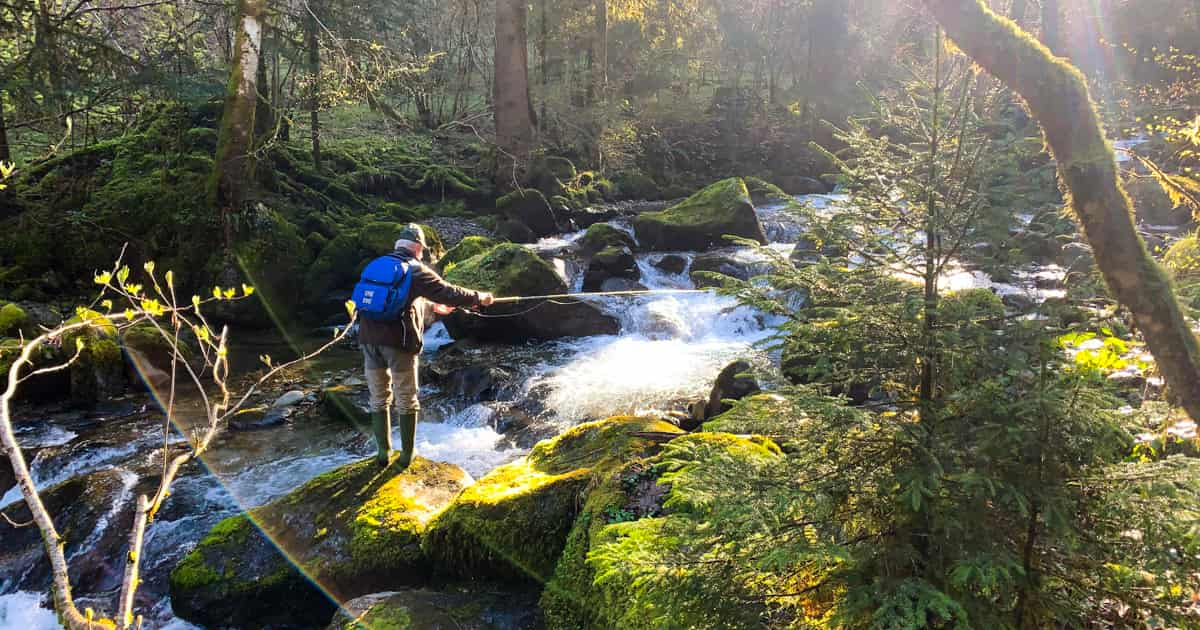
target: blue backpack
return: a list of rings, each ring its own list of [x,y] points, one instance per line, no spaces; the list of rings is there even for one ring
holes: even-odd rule
[[[375,321],[397,321],[406,309],[413,277],[412,267],[421,263],[411,260],[404,260],[390,255],[375,259],[366,266],[352,296],[358,313],[363,319]]]

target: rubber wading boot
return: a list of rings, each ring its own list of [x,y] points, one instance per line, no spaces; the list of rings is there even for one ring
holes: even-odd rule
[[[391,434],[388,412],[384,411],[375,411],[370,414],[372,430],[377,447],[377,452],[376,461],[383,466],[387,466],[389,462],[389,456],[392,449]]]
[[[418,419],[418,414],[414,412],[406,414],[399,415],[397,419],[400,428],[401,440],[401,452],[400,461],[401,465],[406,467],[411,463],[414,452],[415,432]]]

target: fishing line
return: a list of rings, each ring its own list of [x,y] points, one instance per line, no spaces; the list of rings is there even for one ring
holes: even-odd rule
[[[506,304],[516,304],[524,302],[538,300],[537,304],[525,310],[513,313],[495,314],[489,314],[469,309],[461,309],[474,316],[486,319],[499,319],[517,317],[528,314],[549,303],[566,306],[581,303],[583,298],[590,297],[608,297],[654,295],[692,294],[707,293],[707,290],[695,289],[659,289],[655,290],[638,290],[565,294],[558,294],[531,296],[519,296],[499,298],[495,298],[493,305]],[[570,302],[558,301],[567,299],[574,300]]]
[[[523,296],[495,298],[494,304],[505,304],[536,300],[575,299],[590,297],[602,297],[625,296],[685,294],[708,293],[710,291],[702,289],[649,289],[645,290],[636,290],[586,293],[571,293],[533,296]]]

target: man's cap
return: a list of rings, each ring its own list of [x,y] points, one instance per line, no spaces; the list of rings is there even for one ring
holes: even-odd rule
[[[405,226],[399,233],[397,237],[398,245],[400,241],[408,241],[420,244],[423,248],[427,246],[423,229],[418,224],[410,223]]]

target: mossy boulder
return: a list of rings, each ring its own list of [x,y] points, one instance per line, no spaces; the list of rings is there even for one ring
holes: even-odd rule
[[[724,235],[732,235],[750,239],[766,244],[766,238],[745,183],[741,178],[731,178],[713,184],[678,204],[661,212],[643,213],[635,219],[634,226],[638,241],[646,249],[660,251],[703,251],[715,246],[727,244]]]
[[[0,308],[0,337],[11,337],[16,336],[21,333],[28,333],[33,331],[30,328],[31,321],[26,311],[16,304],[9,303]]]
[[[256,288],[255,296],[247,300],[221,303],[221,315],[245,324],[266,328],[282,321],[293,321],[299,313],[298,307],[307,291],[304,281],[305,274],[312,262],[307,245],[298,228],[276,211],[260,206],[253,217],[253,226],[234,248],[235,258],[246,282]]]
[[[345,289],[348,297],[348,288],[353,286],[357,279],[357,271],[368,256],[362,249],[357,233],[345,233],[337,236],[327,243],[306,274],[306,293],[313,302],[323,300],[333,292]]]
[[[645,457],[659,449],[656,441],[639,435],[647,433],[676,434],[681,432],[676,426],[653,418],[619,417],[582,424],[557,437],[538,443],[528,456],[492,471],[464,492],[429,524],[422,545],[440,573],[466,579],[496,579],[543,583],[551,577],[588,489],[596,482],[620,468],[626,461]]]
[[[547,197],[564,196],[568,191],[568,187],[576,178],[578,174],[575,166],[569,159],[555,156],[541,156],[534,159],[530,167],[530,181],[533,186]]]
[[[438,268],[444,273],[466,260],[486,252],[499,244],[495,240],[485,236],[466,236],[438,260]]]
[[[614,334],[620,329],[617,320],[604,314],[595,306],[585,303],[562,303],[544,302],[542,306],[531,310],[530,305],[525,303],[497,305],[485,309],[486,318],[459,311],[445,320],[448,331],[457,339],[471,338],[484,341],[523,342],[532,339],[546,339],[607,334]],[[529,249],[515,244],[501,244],[484,253],[461,262],[446,273],[446,280],[454,284],[489,292],[501,297],[565,294],[569,288],[552,266]]]
[[[752,201],[756,205],[761,205],[785,203],[792,201],[792,197],[779,187],[765,180],[755,177],[746,177],[744,180]]]
[[[540,237],[548,236],[559,231],[559,224],[557,214],[543,193],[534,189],[521,189],[508,194],[496,200],[496,207],[498,211],[509,219],[517,222],[527,227],[536,235]]]
[[[619,199],[632,200],[658,200],[663,198],[662,190],[652,178],[638,171],[622,171],[614,176],[612,180],[614,186],[613,195]]]
[[[589,495],[569,533],[565,548],[543,593],[540,602],[546,618],[546,627],[552,630],[572,630],[634,627],[639,624],[631,617],[633,590],[626,580],[631,567],[612,566],[610,549],[617,548],[632,535],[648,532],[665,532],[667,522],[688,520],[702,524],[711,507],[698,497],[704,492],[684,481],[666,485],[661,478],[665,471],[675,475],[691,466],[717,465],[730,459],[769,462],[781,456],[780,448],[767,438],[741,437],[723,433],[695,433],[679,436],[657,452],[644,452],[641,459],[632,459],[624,466],[601,477]],[[662,545],[686,545],[688,541],[663,535]],[[690,571],[685,567],[678,567],[680,579],[689,579]],[[605,580],[597,579],[600,573],[611,571]],[[752,619],[756,611],[747,611],[747,620]],[[598,552],[609,552],[600,557],[591,557]]]
[[[395,463],[383,470],[370,459],[319,476],[292,493],[268,505],[220,522],[176,567],[169,576],[173,610],[179,617],[210,626],[264,627],[272,625],[311,624],[314,619],[327,619],[335,608],[314,582],[339,601],[390,588],[421,583],[430,574],[419,544],[426,523],[472,481],[465,472],[454,466],[418,458],[405,470]]]
[[[536,594],[473,588],[469,590],[406,590],[368,595],[346,603],[334,618],[326,630],[533,630],[543,628],[542,615],[537,606]]]
[[[405,223],[385,221],[376,221],[367,224],[359,230],[359,234],[361,249],[367,258],[379,257],[393,252],[400,233],[405,227]],[[425,236],[426,248],[422,258],[424,262],[431,263],[441,258],[447,251],[438,231],[430,225],[419,224]]]
[[[598,223],[588,227],[584,235],[579,241],[580,251],[586,256],[591,256],[609,247],[628,247],[632,249],[637,247],[633,237],[626,232],[606,223]]]
[[[71,402],[77,405],[88,406],[123,393],[127,383],[124,356],[117,342],[117,331],[112,322],[98,312],[85,309],[69,320],[68,324],[90,321],[92,325],[72,333],[64,339],[63,351],[56,358],[59,362],[72,356],[78,343],[82,345],[79,355],[69,368]]]
[[[498,223],[495,230],[498,237],[504,240],[516,243],[533,243],[537,241],[537,235],[525,225],[518,221],[510,219],[505,219]]]

